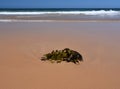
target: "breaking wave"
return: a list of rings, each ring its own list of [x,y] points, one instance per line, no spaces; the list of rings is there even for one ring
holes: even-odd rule
[[[107,16],[105,15],[109,16],[113,16],[118,15],[119,16],[120,15],[120,11],[110,10],[105,11],[107,10],[99,10],[97,11],[93,10],[91,11],[15,11],[17,12],[13,11],[0,11],[0,15],[50,15],[48,14],[53,15],[57,15],[55,14],[62,15],[91,15],[96,16],[94,15],[101,16]]]

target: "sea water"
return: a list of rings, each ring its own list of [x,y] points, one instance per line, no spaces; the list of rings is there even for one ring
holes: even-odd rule
[[[69,20],[86,21],[107,21],[105,20],[110,21],[120,21],[120,9],[118,8],[28,8],[30,9],[26,8],[19,9],[17,8],[12,9],[8,8],[10,9],[2,8],[4,9],[0,9],[0,21],[4,22],[8,21],[6,22],[13,21],[54,21],[65,20],[63,21]]]

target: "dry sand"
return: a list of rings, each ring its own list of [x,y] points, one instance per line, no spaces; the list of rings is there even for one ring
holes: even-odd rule
[[[14,22],[12,23],[0,23],[0,89],[120,89],[120,38],[120,27],[119,22],[46,22],[32,23],[20,22],[16,23]],[[72,63],[68,63],[52,64],[49,62],[43,62],[39,60],[42,55],[49,52],[54,49],[62,49],[68,47],[81,53],[84,59],[84,62],[81,62],[78,66]]]

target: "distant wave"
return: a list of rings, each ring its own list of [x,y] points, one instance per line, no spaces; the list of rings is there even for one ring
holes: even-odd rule
[[[105,11],[107,10],[101,10],[97,11],[93,10],[91,11],[25,11],[27,12],[23,11],[15,11],[17,12],[13,11],[0,11],[0,15],[43,15],[48,14],[55,15],[53,14],[57,15],[55,14],[62,15],[92,15],[96,16],[94,15],[103,16],[107,16],[105,15],[110,16],[120,15],[120,11],[111,10]]]

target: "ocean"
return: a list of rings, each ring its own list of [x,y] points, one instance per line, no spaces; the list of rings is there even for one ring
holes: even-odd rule
[[[1,9],[0,10],[0,22],[4,22],[19,21],[27,21],[31,22],[36,21],[75,21],[73,20],[78,21],[102,21],[100,20],[105,21],[120,21],[120,8],[44,8],[38,9],[40,8],[32,9],[34,8],[28,9],[29,8],[22,9],[24,8],[20,9],[9,9],[3,8]]]

